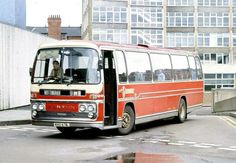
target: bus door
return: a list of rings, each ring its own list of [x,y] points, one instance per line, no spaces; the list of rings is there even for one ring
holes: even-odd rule
[[[102,50],[103,56],[103,61],[104,79],[105,105],[105,110],[104,125],[107,126],[112,125],[116,125],[117,123],[117,88],[115,64],[113,55],[113,51],[104,50],[103,52]]]

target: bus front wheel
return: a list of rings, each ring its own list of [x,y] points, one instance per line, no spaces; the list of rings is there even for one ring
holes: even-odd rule
[[[178,123],[183,123],[187,117],[187,106],[185,101],[182,97],[179,103],[178,114],[179,115],[175,118]]]
[[[126,106],[122,117],[122,124],[121,128],[118,129],[119,134],[124,135],[126,135],[130,133],[134,127],[135,123],[135,117],[133,109],[129,106]]]
[[[57,127],[58,130],[64,135],[70,135],[74,133],[76,129],[77,128],[71,127]]]

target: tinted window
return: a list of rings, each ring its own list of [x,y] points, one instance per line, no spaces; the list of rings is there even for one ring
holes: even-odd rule
[[[156,81],[167,81],[172,79],[172,74],[171,63],[169,55],[161,54],[150,54],[151,59],[152,63],[153,71],[153,80]]]
[[[130,52],[126,52],[126,57],[128,72],[128,78],[130,82],[137,82],[148,81],[152,81],[152,76],[150,62],[149,57],[147,53]]]
[[[197,79],[197,75],[196,64],[194,58],[195,57],[188,57],[190,69],[191,78],[192,80],[196,80]]]
[[[126,66],[124,56],[122,51],[116,51],[115,55],[118,68],[119,80],[121,82],[127,82],[127,77]]]
[[[198,57],[195,57],[195,60],[197,68],[197,73],[198,79],[202,79],[203,78],[203,74],[201,66],[201,64]]]
[[[187,57],[185,56],[176,55],[172,55],[171,57],[173,66],[173,75],[175,80],[185,80],[190,79],[189,69],[188,60],[187,62]]]

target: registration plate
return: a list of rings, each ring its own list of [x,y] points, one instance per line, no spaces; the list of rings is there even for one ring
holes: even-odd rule
[[[54,126],[57,127],[70,127],[70,123],[54,123]]]

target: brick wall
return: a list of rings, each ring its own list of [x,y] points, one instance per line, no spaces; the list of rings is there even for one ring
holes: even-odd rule
[[[55,39],[60,40],[61,40],[61,19],[59,15],[52,15],[48,17],[48,36]]]

